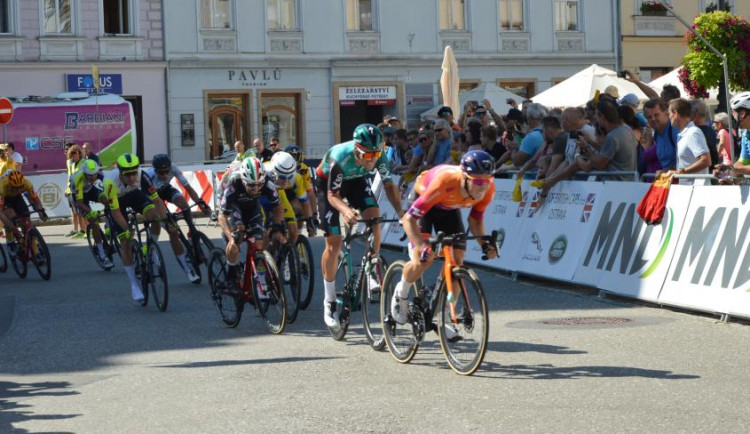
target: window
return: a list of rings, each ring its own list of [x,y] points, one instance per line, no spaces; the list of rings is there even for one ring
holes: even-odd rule
[[[72,34],[73,30],[72,25],[72,0],[44,0],[43,19],[43,24],[44,32],[48,34]]]
[[[718,10],[718,6],[719,0],[700,0],[700,5],[699,12],[707,12],[715,10]],[[729,12],[736,13],[734,6],[734,0],[724,0],[725,7]],[[672,4],[671,0],[667,1],[664,3]]]
[[[207,98],[208,118],[208,134],[206,135],[208,155],[211,160],[221,158],[224,153],[232,151],[234,143],[239,139],[247,144],[247,130],[246,126],[248,110],[247,103],[247,94],[208,94]]]
[[[265,143],[269,142],[270,138],[277,137],[283,147],[290,144],[296,144],[301,147],[299,133],[300,93],[273,93],[263,92],[260,96],[260,101],[262,132],[262,136]]]
[[[465,24],[465,0],[440,0],[440,12],[439,10],[440,18],[440,29],[444,31],[464,31],[466,27]]]
[[[576,0],[566,0],[564,1],[555,1],[554,7],[555,19],[555,29],[558,31],[579,31],[579,23],[578,18],[579,2]]]
[[[346,4],[347,12],[347,30],[352,31],[370,31],[374,30],[373,26],[372,7],[372,0],[347,0]]]
[[[10,0],[0,0],[0,34],[8,34],[13,32],[11,15]]]
[[[206,29],[232,29],[232,8],[230,0],[201,0],[201,28]]]
[[[268,24],[269,30],[284,31],[297,30],[296,9],[296,0],[268,0]]]
[[[130,0],[103,0],[103,22],[105,35],[129,35],[133,33],[131,21],[132,11],[130,7]]]
[[[499,12],[499,25],[501,30],[508,31],[525,31],[524,20],[524,0],[499,0],[498,8]]]
[[[524,99],[531,99],[531,97],[535,95],[535,82],[531,81],[502,81],[498,80],[498,86],[505,89],[514,94],[515,94]]]

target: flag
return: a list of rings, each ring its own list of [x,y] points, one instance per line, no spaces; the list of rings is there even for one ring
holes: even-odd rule
[[[92,64],[91,66],[92,70],[92,78],[94,87],[97,91],[97,94],[100,87],[99,78],[99,73],[98,68],[97,66]]]

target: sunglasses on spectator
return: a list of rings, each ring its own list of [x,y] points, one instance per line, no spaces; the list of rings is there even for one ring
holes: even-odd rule
[[[492,178],[486,177],[487,178],[474,177],[470,177],[468,178],[473,186],[482,186],[489,185],[492,180]]]

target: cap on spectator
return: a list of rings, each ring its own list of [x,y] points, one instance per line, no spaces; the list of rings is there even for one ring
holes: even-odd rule
[[[487,113],[487,111],[485,107],[481,105],[479,105],[475,110],[475,114],[479,115],[483,115]]]
[[[447,106],[444,106],[440,108],[437,113],[438,117],[442,118],[443,117],[447,114],[452,116],[453,114],[452,110],[451,108]]]
[[[616,99],[619,98],[619,91],[617,87],[613,85],[610,85],[605,88],[604,93],[608,94],[611,96]]]
[[[385,126],[382,131],[384,135],[394,135],[397,130],[396,128],[389,126]]]
[[[441,118],[436,120],[433,125],[433,129],[445,129],[449,130],[451,129],[450,124],[446,120]]]
[[[425,128],[421,128],[418,133],[418,138],[421,137],[425,137],[429,136],[430,130]]]
[[[7,150],[8,148],[8,144],[6,143],[0,143],[0,150]]]
[[[510,108],[506,117],[507,120],[511,120],[519,122],[524,122],[524,118],[523,113],[519,110],[515,108]]]
[[[400,120],[396,117],[397,116],[387,115],[384,120],[384,122],[389,123],[393,121],[397,121],[400,122]]]
[[[628,93],[618,100],[618,104],[623,105],[636,106],[636,108],[639,104],[639,100],[638,97],[634,94],[632,93]]]

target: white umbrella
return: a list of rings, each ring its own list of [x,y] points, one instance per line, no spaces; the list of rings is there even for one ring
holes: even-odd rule
[[[654,89],[657,93],[661,93],[664,85],[669,84],[676,86],[680,92],[682,97],[688,99],[693,99],[688,92],[687,92],[679,78],[679,69],[682,67],[678,67],[666,74],[648,83],[648,86]],[[708,89],[709,96],[705,101],[710,105],[718,105],[718,88]]]
[[[531,98],[533,102],[542,104],[550,108],[557,107],[568,107],[583,106],[594,97],[597,90],[603,93],[608,86],[615,86],[618,90],[619,98],[631,92],[636,95],[641,102],[648,99],[647,95],[640,90],[636,85],[625,79],[618,77],[615,71],[594,64],[589,67],[577,73],[565,80]]]
[[[443,105],[451,107],[454,113],[459,113],[460,108],[458,95],[459,91],[459,78],[458,65],[453,54],[452,49],[450,45],[446,45],[444,52],[444,57],[442,65],[442,73],[440,82],[443,98]]]
[[[520,104],[523,100],[522,97],[490,83],[483,83],[473,89],[462,93],[459,97],[460,108],[463,108],[467,101],[474,100],[481,105],[484,99],[488,99],[496,113],[500,115],[505,115],[511,107],[505,101],[510,97]],[[420,117],[425,120],[438,118],[437,111],[444,105],[439,105],[420,114]],[[460,111],[453,111],[456,120],[460,115]]]

